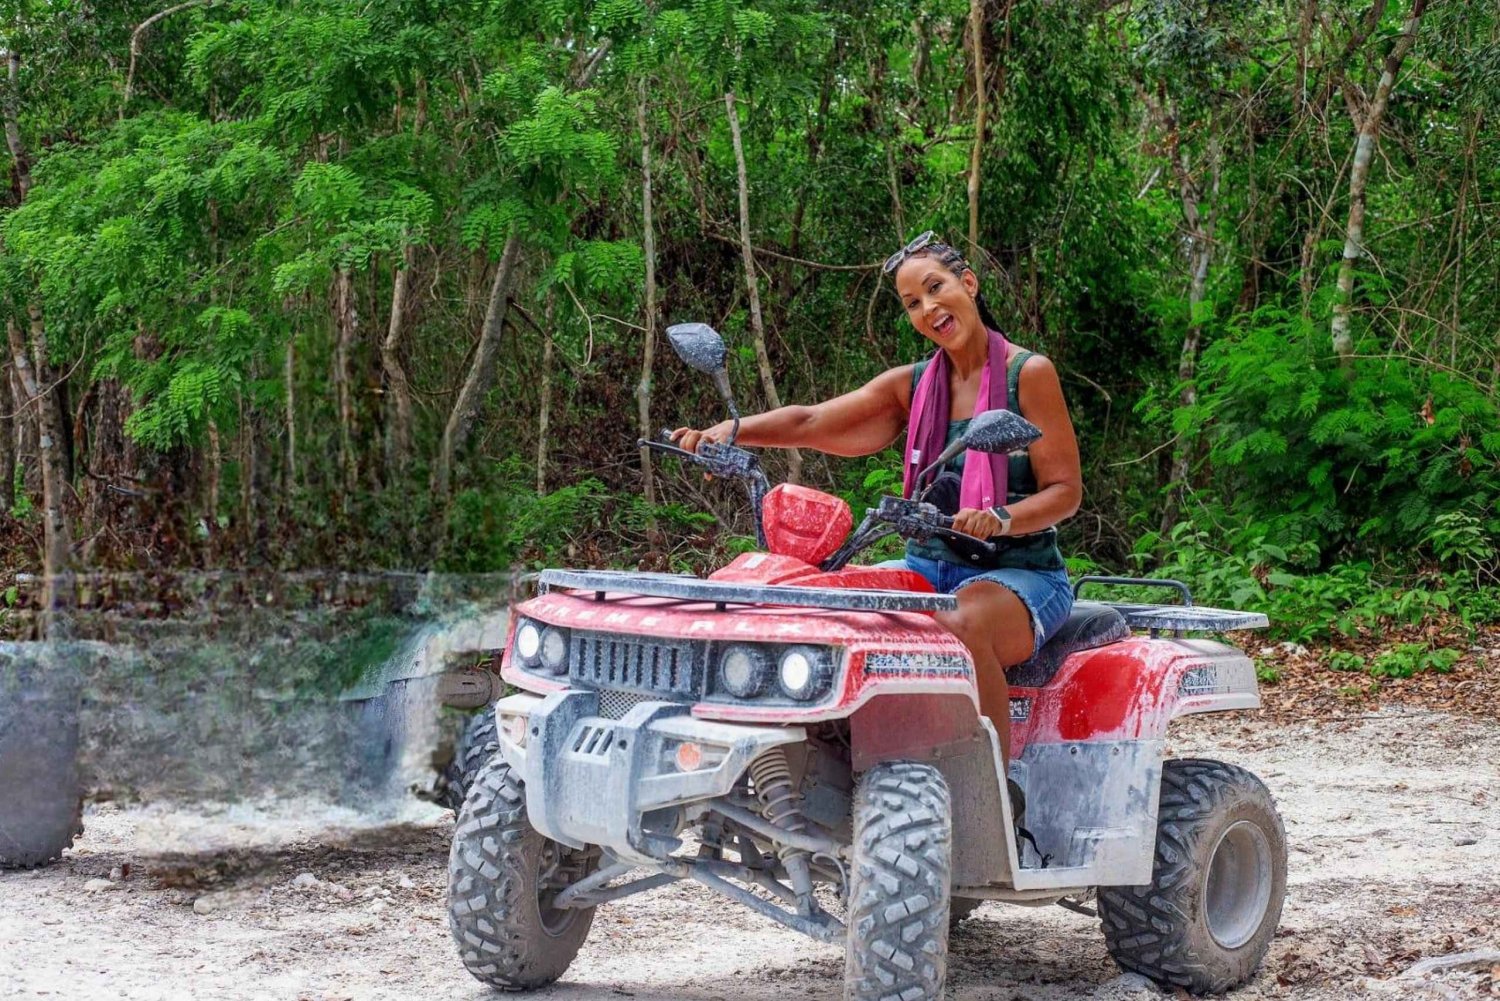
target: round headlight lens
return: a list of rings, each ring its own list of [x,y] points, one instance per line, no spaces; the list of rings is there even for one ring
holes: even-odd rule
[[[720,676],[723,689],[729,694],[739,698],[753,698],[763,692],[768,674],[768,665],[766,655],[755,648],[747,646],[732,646],[725,651],[720,662]]]
[[[792,647],[781,656],[779,667],[779,682],[784,692],[789,696],[800,701],[807,701],[822,695],[827,687],[830,676],[830,670],[827,659],[820,651],[806,647]]]
[[[515,648],[518,655],[523,662],[529,664],[534,663],[541,647],[541,632],[535,623],[528,620],[522,622],[517,629],[515,637]]]
[[[540,657],[542,665],[551,673],[560,674],[567,668],[567,639],[564,633],[555,627],[548,626],[541,634],[540,647]]]

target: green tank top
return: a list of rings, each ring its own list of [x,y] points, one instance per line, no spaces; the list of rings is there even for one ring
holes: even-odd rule
[[[906,551],[908,555],[986,569],[1011,568],[1041,570],[1065,569],[1066,565],[1058,546],[1056,529],[1050,527],[1039,532],[1023,535],[992,538],[998,549],[996,555],[985,562],[975,562],[961,557],[940,539],[935,538],[926,543],[908,541]],[[1022,452],[1008,458],[1006,506],[1032,495],[1038,490],[1028,453]],[[1007,408],[1019,413],[1019,379],[1021,367],[1034,352],[1020,351],[1007,366]],[[965,432],[970,420],[949,420],[945,444],[950,444]],[[962,475],[966,452],[961,452],[942,467],[940,471],[950,470]],[[930,361],[925,359],[914,366],[912,385],[913,391]]]

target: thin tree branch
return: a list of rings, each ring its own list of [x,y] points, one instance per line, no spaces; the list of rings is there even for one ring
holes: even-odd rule
[[[134,82],[138,59],[141,53],[145,33],[157,23],[174,14],[189,8],[205,4],[212,5],[218,0],[185,0],[187,1],[156,13],[139,24],[131,34],[130,59],[119,116],[122,120],[134,93]]]

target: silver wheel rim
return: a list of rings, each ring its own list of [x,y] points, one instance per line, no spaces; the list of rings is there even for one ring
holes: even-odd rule
[[[1262,924],[1270,902],[1272,878],[1272,855],[1269,840],[1259,826],[1249,820],[1241,820],[1228,827],[1217,841],[1210,856],[1204,889],[1204,912],[1211,937],[1224,949],[1236,949],[1251,941]]]
[[[571,862],[572,851],[548,839],[544,844],[539,863],[537,892],[538,912],[543,931],[550,936],[557,937],[565,933],[571,926],[579,912],[575,909],[559,909],[552,906],[553,901],[559,893],[569,885],[569,880],[560,877],[560,871]]]

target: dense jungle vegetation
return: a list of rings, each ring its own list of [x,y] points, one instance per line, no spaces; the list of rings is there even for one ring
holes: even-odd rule
[[[1205,600],[1263,608],[1297,641],[1446,617],[1469,626],[1496,619],[1500,476],[1500,8],[1463,0],[832,0],[3,0],[5,191],[0,196],[0,298],[10,349],[0,386],[0,498],[8,604],[33,602],[22,573],[243,567],[488,570],[549,562],[701,569],[747,543],[748,519],[739,493],[640,455],[633,440],[665,425],[708,425],[722,415],[711,386],[665,350],[664,324],[703,319],[725,334],[743,408],[822,399],[925,354],[878,264],[912,235],[930,227],[967,250],[1012,339],[1055,359],[1081,436],[1087,499],[1063,535],[1075,569],[1166,571],[1194,581]],[[864,460],[772,454],[770,471],[845,495],[857,508],[900,482],[896,452]],[[1443,653],[1415,647],[1411,670]]]

